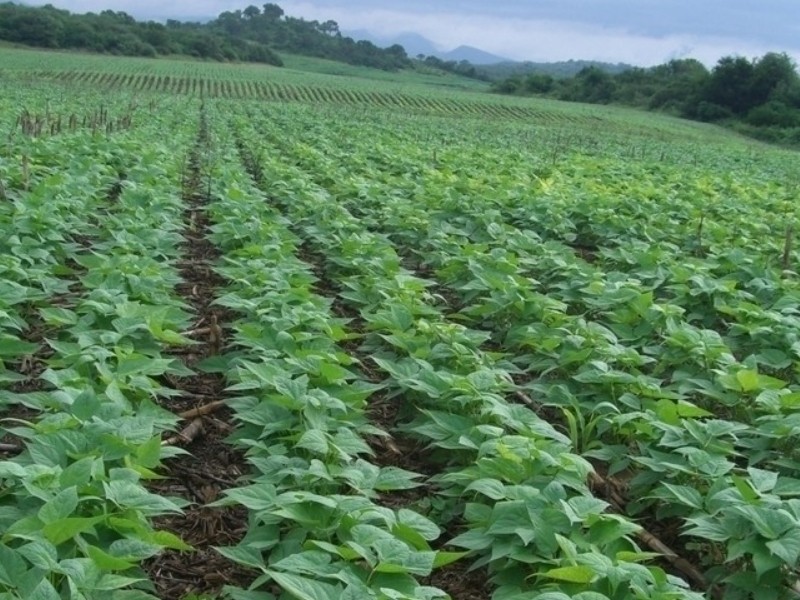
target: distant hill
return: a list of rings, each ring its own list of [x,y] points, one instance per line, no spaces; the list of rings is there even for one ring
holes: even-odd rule
[[[402,45],[409,57],[415,57],[419,55],[432,56],[445,61],[467,61],[474,65],[486,65],[508,61],[505,57],[498,56],[472,46],[463,45],[448,51],[442,50],[432,41],[419,34],[411,32],[404,33],[393,36],[381,36],[364,29],[342,32],[356,40],[362,39],[369,41],[380,47],[387,48],[395,44]]]
[[[567,78],[575,75],[586,67],[594,66],[610,74],[618,74],[634,67],[630,65],[621,63],[609,63],[585,60],[572,60],[557,62],[514,61],[472,46],[463,45],[445,52],[433,42],[418,33],[408,32],[393,36],[381,36],[364,29],[348,31],[342,33],[358,40],[366,40],[384,49],[394,45],[402,45],[409,57],[416,57],[420,55],[431,56],[446,62],[451,61],[458,63],[465,61],[475,66],[475,75],[463,74],[491,81],[499,81],[515,75],[527,75],[531,73],[547,74],[557,78]]]
[[[409,57],[415,57],[420,54],[438,56],[440,52],[439,48],[430,40],[419,34],[410,32],[401,34],[394,36],[382,36],[374,34],[367,30],[361,29],[355,30],[342,31],[342,34],[350,37],[356,40],[366,40],[371,42],[382,48],[386,48],[396,44],[402,45]]]
[[[634,68],[631,64],[619,63],[612,63],[584,60],[570,60],[558,62],[533,62],[529,61],[521,62],[508,61],[489,65],[482,65],[477,68],[478,73],[493,81],[499,81],[517,75],[525,75],[536,73],[550,75],[556,78],[567,78],[572,77],[587,67],[595,67],[612,75],[621,73]]]
[[[502,57],[471,46],[462,45],[451,51],[439,54],[438,57],[444,60],[467,61],[474,65],[489,65],[506,62],[510,61],[506,58]]]

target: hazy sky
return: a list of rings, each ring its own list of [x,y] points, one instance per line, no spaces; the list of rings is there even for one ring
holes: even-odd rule
[[[771,50],[785,51],[800,62],[800,0],[410,0],[406,1],[366,0],[277,0],[289,15],[322,20],[335,19],[343,30],[366,29],[383,36],[416,31],[446,50],[466,43],[513,59],[541,61],[576,59],[591,59],[647,65],[657,64],[676,57],[695,57],[711,65],[721,56],[732,54],[754,57]],[[56,6],[77,12],[98,11],[107,8],[126,11],[138,18],[207,18],[223,11],[247,7],[247,0],[202,0],[190,2],[166,2],[160,0],[51,0]],[[264,2],[249,2],[259,6]]]

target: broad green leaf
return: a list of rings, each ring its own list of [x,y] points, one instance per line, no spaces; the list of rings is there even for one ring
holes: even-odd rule
[[[165,548],[185,552],[189,552],[195,550],[192,546],[183,541],[179,536],[171,532],[161,530],[153,532],[147,536],[146,540]]]
[[[474,481],[465,488],[465,491],[472,491],[480,493],[493,500],[497,501],[506,499],[507,495],[505,489],[505,485],[497,479],[485,478]]]
[[[428,542],[416,529],[404,524],[398,523],[392,529],[392,533],[394,536],[408,544],[417,550],[421,550],[425,551],[432,550]]]
[[[149,469],[152,469],[158,466],[161,458],[162,449],[162,445],[160,436],[154,436],[147,442],[146,442],[137,448],[136,452],[136,456],[138,460],[138,464]]]
[[[272,564],[271,567],[282,571],[296,574],[315,575],[319,576],[332,574],[338,572],[339,567],[335,566],[331,569],[331,555],[325,552],[317,551],[305,551],[290,555]]]
[[[92,457],[86,457],[71,464],[63,470],[59,478],[60,484],[65,487],[74,486],[80,487],[87,485],[90,481],[95,468],[96,463],[99,459]]]
[[[267,573],[281,587],[298,600],[338,600],[342,592],[341,586],[321,582],[308,578],[286,573],[282,573],[272,570],[268,570]]]
[[[61,598],[57,591],[47,578],[43,579],[27,597],[26,600],[61,600]]]
[[[78,503],[78,495],[76,486],[72,486],[62,491],[40,508],[38,515],[44,524],[48,524],[70,516],[76,510]]]
[[[402,507],[398,512],[397,516],[400,524],[409,526],[419,533],[424,539],[430,542],[436,540],[439,536],[441,532],[440,528],[433,521],[422,515],[414,511]]]
[[[56,547],[52,544],[44,540],[37,540],[20,547],[18,551],[20,555],[24,556],[32,565],[46,571],[53,571],[57,567],[58,561],[58,553]]]
[[[791,568],[795,568],[800,560],[800,530],[795,529],[789,531],[779,539],[770,541],[765,544],[771,552],[782,560]]]
[[[115,540],[108,548],[108,553],[115,558],[137,563],[152,557],[160,552],[161,546],[155,543],[141,539],[141,537],[133,537]]]
[[[422,477],[419,474],[396,467],[381,467],[375,484],[374,489],[378,491],[389,491],[413,489],[418,487],[423,484],[413,480]]]
[[[90,558],[74,558],[60,561],[58,571],[68,576],[72,583],[80,588],[91,589],[101,577],[103,572]]]
[[[662,483],[662,486],[669,491],[671,495],[681,503],[685,505],[699,510],[703,508],[703,496],[695,489],[687,486],[675,485],[667,483]]]
[[[155,516],[170,513],[178,513],[182,512],[180,507],[169,499],[149,492],[138,484],[131,481],[121,480],[116,480],[103,483],[107,498],[122,508],[131,508],[139,510],[146,516]]]
[[[433,566],[434,570],[453,563],[469,555],[469,552],[453,552],[437,551]]]
[[[262,555],[259,551],[249,546],[234,546],[230,547],[215,547],[214,549],[222,555],[232,561],[242,565],[262,570],[266,569],[266,564]]]
[[[123,571],[134,567],[137,564],[111,555],[96,546],[88,545],[86,550],[87,554],[102,571]]]
[[[20,340],[14,337],[6,335],[0,335],[0,358],[20,359],[25,356],[35,353],[39,347],[38,345]]]
[[[751,370],[741,370],[736,373],[736,378],[743,392],[750,392],[759,389],[759,375],[757,371]]]
[[[49,541],[56,546],[74,537],[79,534],[91,531],[96,525],[104,520],[104,516],[86,518],[72,517],[63,519],[46,524],[42,529],[42,532]]]
[[[59,326],[70,325],[75,325],[78,321],[78,316],[74,311],[63,308],[43,308],[39,311],[42,318],[46,323]]]
[[[116,590],[127,587],[146,581],[145,577],[129,577],[113,574],[104,574],[101,578],[95,585],[96,589],[105,591]]]
[[[747,470],[754,488],[759,492],[764,493],[771,492],[775,487],[778,481],[778,473],[767,471],[750,466]]]
[[[588,584],[595,580],[597,576],[594,571],[589,567],[579,565],[552,569],[541,574],[548,578],[571,583]]]
[[[276,497],[277,495],[275,486],[271,484],[254,484],[242,487],[225,490],[226,498],[217,501],[211,505],[229,505],[234,501],[253,511],[258,511],[270,509],[276,507]]]
[[[275,600],[275,596],[267,592],[245,590],[226,585],[223,589],[223,593],[232,600]]]
[[[27,570],[27,565],[24,560],[17,551],[12,549],[4,544],[0,543],[0,584],[7,586],[11,588],[15,587],[17,582]]]

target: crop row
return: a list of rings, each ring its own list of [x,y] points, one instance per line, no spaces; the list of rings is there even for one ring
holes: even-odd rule
[[[491,571],[496,588],[493,598],[514,598],[522,594],[556,592],[573,595],[591,591],[614,597],[620,594],[640,594],[644,597],[693,597],[657,567],[636,564],[646,558],[631,540],[638,526],[605,512],[608,504],[593,497],[586,484],[591,465],[571,452],[570,441],[525,407],[510,400],[514,386],[504,360],[481,348],[489,334],[447,320],[435,295],[427,290],[433,284],[404,269],[389,240],[364,228],[364,224],[301,172],[274,159],[271,151],[261,151],[258,174],[273,201],[284,209],[296,230],[325,261],[323,268],[342,286],[337,296],[365,322],[361,350],[381,369],[406,421],[402,431],[435,450],[429,454],[442,473],[432,479],[431,512],[436,522],[464,522],[467,528],[449,543],[469,550]],[[257,147],[261,135],[256,129],[246,137],[246,147]],[[624,586],[611,572],[627,573]]]
[[[279,102],[295,102],[349,105],[364,105],[394,109],[398,108],[413,112],[418,111],[449,115],[465,115],[524,120],[553,118],[550,114],[531,108],[498,103],[466,101],[400,93],[305,85],[296,85],[266,81],[244,80],[221,80],[193,77],[131,73],[78,71],[38,71],[33,74],[38,78],[115,89],[124,89],[192,95],[211,98],[236,99],[254,99]]]
[[[220,136],[209,214],[213,222],[211,238],[224,256],[217,270],[228,283],[216,303],[236,313],[230,351],[207,368],[226,373],[234,398],[229,401],[237,427],[230,441],[244,451],[252,471],[245,485],[227,490],[217,505],[243,505],[250,513],[250,528],[238,546],[218,548],[223,555],[257,572],[250,589],[261,590],[260,598],[272,597],[265,591],[276,585],[299,598],[444,598],[444,593],[418,581],[461,555],[434,550],[430,543],[440,535],[437,525],[411,509],[391,509],[378,501],[379,496],[417,487],[419,475],[391,466],[373,464],[373,450],[364,438],[387,435],[366,420],[366,400],[378,388],[361,377],[358,362],[339,345],[350,337],[345,322],[332,316],[329,301],[315,293],[312,269],[298,258],[298,240],[289,232],[288,223],[267,204],[240,164],[231,136]],[[243,589],[228,588],[231,597],[248,597]]]
[[[504,351],[514,366],[511,371],[545,409],[554,409],[575,450],[622,477],[631,499],[626,509],[633,515],[653,515],[665,528],[672,519],[682,519],[691,550],[708,568],[708,577],[727,586],[730,597],[792,587],[798,557],[793,547],[798,473],[790,453],[796,384],[787,368],[795,355],[795,282],[761,259],[727,247],[728,237],[709,240],[701,255],[665,257],[656,276],[649,260],[637,262],[636,250],[652,255],[658,243],[637,231],[646,212],[622,201],[611,213],[596,194],[591,204],[545,194],[538,200],[492,198],[492,185],[457,175],[475,172],[466,164],[461,172],[451,163],[444,169],[403,168],[375,158],[406,155],[406,148],[383,147],[373,136],[351,137],[346,150],[320,136],[302,147],[275,149],[291,163],[302,165],[304,175],[324,185],[342,207],[353,211],[362,227],[387,235],[404,257],[435,276],[459,323],[492,330],[491,347]],[[596,228],[603,210],[613,222],[628,223],[627,240],[621,229],[570,248],[570,238],[546,239],[576,216]],[[770,219],[754,217],[762,207],[752,206],[751,221],[738,226],[738,235]],[[261,138],[276,139],[270,122],[261,122],[258,131]],[[649,224],[654,232],[680,236],[682,229]],[[723,217],[740,220],[749,205],[743,203]],[[696,234],[690,226],[690,234],[677,247],[688,246]],[[760,308],[759,303],[783,305],[783,310]],[[553,224],[541,230],[543,217]],[[653,189],[641,181],[638,190]]]
[[[2,207],[3,230],[16,232],[3,240],[2,333],[2,398],[5,460],[0,461],[0,531],[0,589],[5,598],[151,598],[139,563],[166,548],[189,549],[176,535],[152,527],[154,516],[181,512],[181,502],[150,493],[145,484],[173,450],[162,447],[161,433],[174,427],[176,418],[156,404],[173,392],[159,380],[166,374],[185,374],[180,364],[162,354],[169,345],[187,343],[178,334],[190,320],[174,292],[181,212],[179,189],[181,135],[173,137],[174,146],[140,146],[141,134],[104,139],[86,132],[27,142],[28,173],[6,173],[14,182]],[[163,124],[151,123],[150,136]]]

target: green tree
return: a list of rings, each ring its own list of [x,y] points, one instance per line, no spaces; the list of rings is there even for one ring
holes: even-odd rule
[[[752,63],[743,57],[733,57],[729,56],[721,58],[712,71],[708,85],[705,100],[710,103],[726,108],[738,115],[744,115],[757,104],[752,93],[752,83],[754,72],[754,67]]]
[[[269,21],[277,21],[281,19],[284,15],[284,11],[278,4],[268,3],[263,5],[263,16]]]
[[[251,20],[256,18],[261,15],[259,8],[253,5],[250,5],[244,9],[243,14],[246,18]]]
[[[784,53],[768,53],[755,62],[751,78],[750,95],[753,105],[759,105],[765,103],[772,98],[776,90],[789,88],[798,86],[799,82],[795,64],[789,56]]]

